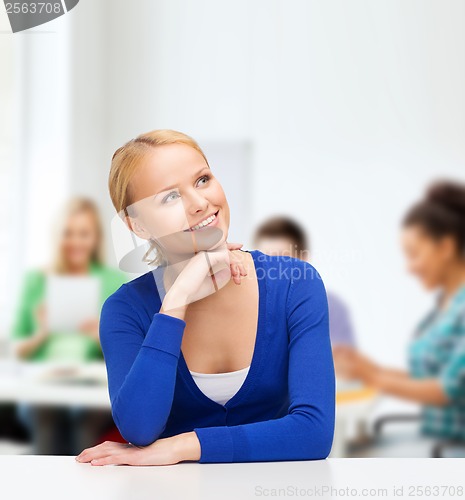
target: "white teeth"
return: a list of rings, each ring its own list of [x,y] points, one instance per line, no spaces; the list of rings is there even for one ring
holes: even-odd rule
[[[213,221],[216,217],[215,213],[214,215],[211,216],[197,225],[190,228],[190,230],[196,230],[207,225]]]

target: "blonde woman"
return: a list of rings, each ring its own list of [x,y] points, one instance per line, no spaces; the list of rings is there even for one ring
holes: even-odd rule
[[[75,460],[92,464],[167,465],[183,461],[216,462],[241,462],[325,459],[331,451],[335,414],[335,380],[329,333],[328,308],[324,285],[316,270],[307,262],[284,256],[268,256],[257,250],[243,251],[227,241],[231,213],[223,188],[215,177],[201,148],[191,137],[173,130],[155,130],[133,139],[117,150],[113,156],[109,180],[110,195],[115,208],[131,232],[148,241],[158,267],[124,285],[104,303],[100,320],[100,337],[107,367],[110,396],[114,420],[126,443],[106,442],[83,451]]]
[[[30,269],[24,278],[11,333],[16,354],[21,359],[37,362],[42,361],[61,361],[82,362],[103,359],[99,338],[99,317],[92,318],[80,325],[79,331],[73,334],[51,331],[47,325],[47,312],[45,303],[46,281],[48,273],[71,275],[91,275],[99,278],[101,285],[101,304],[124,283],[128,280],[128,276],[119,270],[108,266],[104,263],[104,250],[102,226],[97,206],[90,198],[74,197],[63,206],[54,225],[54,244],[50,264],[44,268]],[[58,435],[60,425],[64,428],[63,433],[67,438],[70,425],[70,412],[63,410],[49,410],[22,405],[20,414],[32,431],[36,442],[36,450],[38,454],[46,454],[75,453],[68,446],[68,440]],[[74,446],[81,446],[90,440],[83,439]],[[89,417],[85,412],[80,412],[80,418]]]

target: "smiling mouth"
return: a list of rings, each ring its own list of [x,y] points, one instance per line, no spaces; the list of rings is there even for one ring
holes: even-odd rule
[[[218,216],[219,210],[216,213],[212,214],[215,217],[211,221],[199,227],[196,227],[199,225],[196,225],[191,228],[182,231],[185,232],[192,232],[203,228],[204,227],[208,227],[211,223],[215,221]],[[206,221],[208,219],[207,217]]]

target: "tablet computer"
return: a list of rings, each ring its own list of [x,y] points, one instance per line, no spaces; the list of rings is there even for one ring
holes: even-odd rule
[[[82,322],[99,317],[100,311],[100,296],[101,282],[99,278],[92,276],[80,276],[58,275],[51,274],[47,275],[46,290],[47,319],[49,331],[66,333],[79,331],[79,326]]]

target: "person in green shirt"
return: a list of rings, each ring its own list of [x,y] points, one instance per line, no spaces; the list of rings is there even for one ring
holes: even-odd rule
[[[25,273],[19,298],[12,325],[11,336],[16,356],[20,359],[32,362],[57,362],[84,363],[89,361],[104,360],[99,340],[99,317],[91,318],[81,324],[77,332],[50,331],[47,324],[46,287],[48,273],[72,276],[80,276],[87,275],[99,278],[101,285],[100,308],[108,297],[129,280],[129,276],[117,269],[104,264],[103,230],[97,206],[92,200],[82,197],[74,197],[67,202],[55,225],[55,244],[50,266],[38,269],[30,269]],[[112,423],[110,411],[92,410],[77,407],[69,408],[52,408],[21,404],[18,408],[19,417],[32,433],[36,454],[74,454],[76,450],[93,443],[101,429]]]

